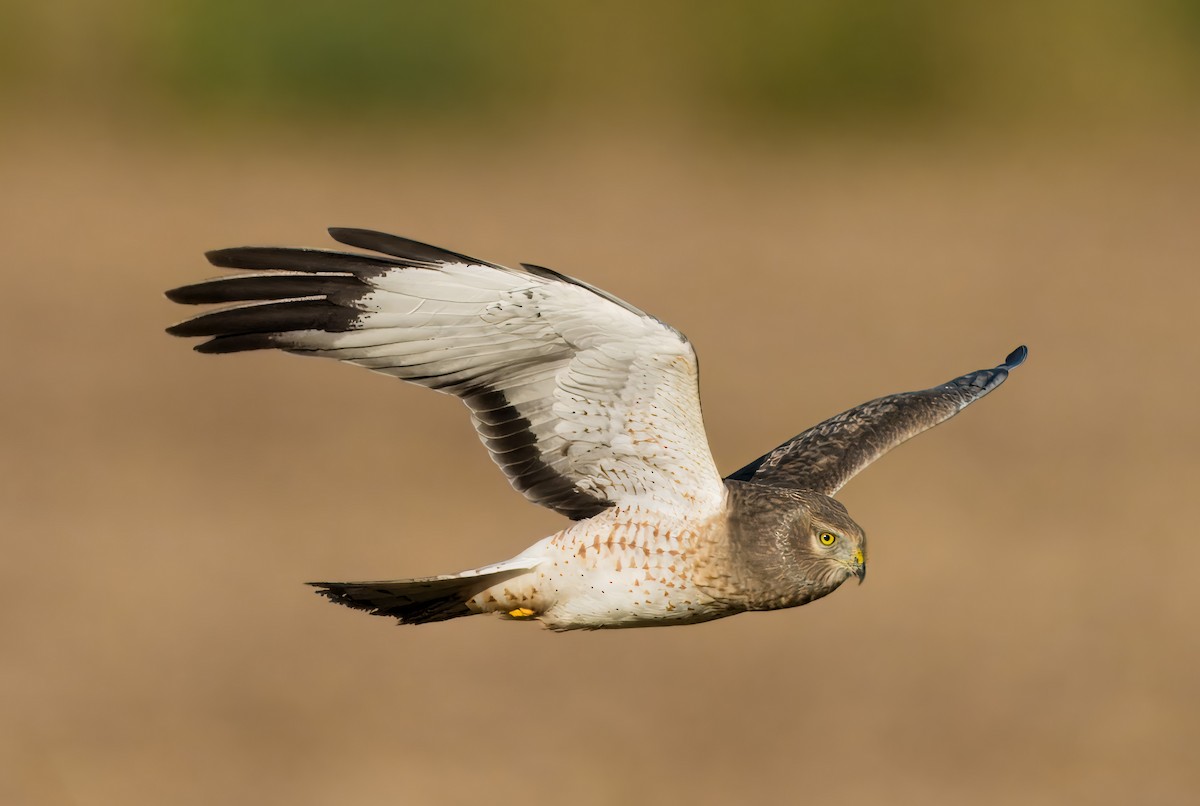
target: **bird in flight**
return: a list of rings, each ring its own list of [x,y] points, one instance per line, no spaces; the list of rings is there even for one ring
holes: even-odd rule
[[[195,348],[204,354],[270,349],[345,361],[458,397],[465,403],[480,438],[513,487],[527,498],[570,518],[573,523],[508,560],[454,574],[400,580],[309,583],[337,603],[415,624],[490,612],[512,620],[537,620],[554,631],[699,623],[748,611],[795,607],[825,596],[853,576],[861,582],[866,572],[866,536],[834,496],[845,483],[888,450],[953,416],[1001,384],[1028,353],[1021,345],[995,368],[973,371],[934,388],[877,398],[817,424],[725,478],[716,470],[701,418],[696,357],[689,341],[676,329],[588,283],[539,266],[505,267],[407,239],[369,230],[336,228],[329,233],[342,244],[369,252],[244,246],[209,252],[211,264],[243,272],[176,288],[166,296],[184,304],[235,303],[191,318],[168,329],[173,335],[208,338]]]

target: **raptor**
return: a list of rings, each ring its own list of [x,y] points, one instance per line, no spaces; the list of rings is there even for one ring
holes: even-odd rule
[[[369,230],[334,228],[330,235],[358,252],[274,247],[239,247],[207,253],[212,265],[242,271],[168,291],[169,299],[184,304],[226,304],[169,328],[177,336],[208,338],[195,348],[204,354],[273,349],[348,362],[458,397],[466,404],[478,435],[515,490],[573,522],[508,560],[453,574],[414,579],[311,583],[334,602],[414,624],[489,612],[514,620],[536,620],[555,630],[690,624],[750,611],[795,607],[816,600],[866,572],[866,535],[833,496],[859,471],[902,442],[948,419],[998,386],[1028,355],[1022,345],[995,368],[978,370],[929,389],[885,396],[847,410],[807,430],[723,479],[709,450],[701,416],[696,355],[682,333],[606,292],[553,270],[531,265],[509,268],[403,238]]]

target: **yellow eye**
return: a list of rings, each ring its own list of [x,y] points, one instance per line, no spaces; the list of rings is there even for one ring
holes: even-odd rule
[[[819,536],[820,543],[825,546],[831,546],[837,541],[837,537],[834,533],[828,532],[822,532]]]

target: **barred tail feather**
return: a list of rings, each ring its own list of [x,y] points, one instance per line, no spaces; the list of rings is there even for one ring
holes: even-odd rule
[[[528,572],[539,561],[522,558],[456,574],[405,580],[353,582],[307,582],[318,589],[318,593],[337,603],[377,615],[394,617],[402,624],[430,623],[479,613],[467,606],[468,601],[487,588]]]

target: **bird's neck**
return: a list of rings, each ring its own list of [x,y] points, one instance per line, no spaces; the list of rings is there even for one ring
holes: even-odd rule
[[[721,528],[714,530],[709,567],[721,569],[720,587],[727,593],[722,597],[735,601],[749,610],[777,609],[802,605],[829,592],[817,590],[814,577],[805,573],[804,563],[789,535],[788,523],[796,503],[784,493],[762,485],[731,481],[727,483],[727,513]]]

